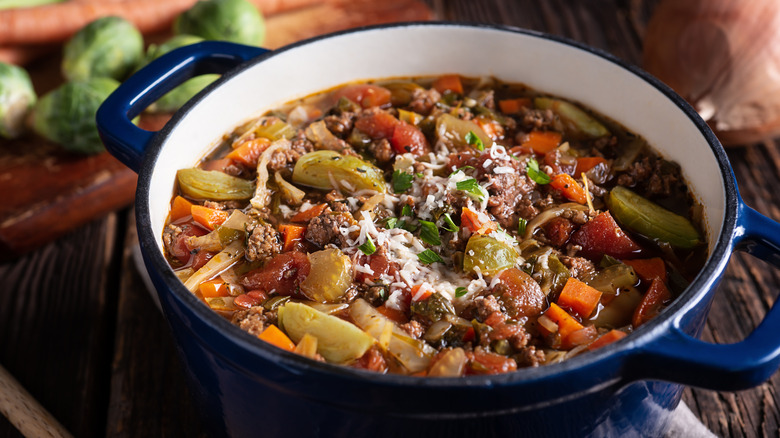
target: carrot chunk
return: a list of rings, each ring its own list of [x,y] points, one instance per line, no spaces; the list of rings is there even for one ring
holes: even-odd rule
[[[523,107],[527,108],[531,106],[531,102],[530,98],[516,98],[512,99],[507,99],[499,100],[498,104],[500,109],[502,113],[507,114],[516,114],[520,112]]]
[[[577,158],[577,162],[574,174],[579,176],[582,173],[586,172],[591,169],[602,163],[606,163],[605,159],[601,157],[584,157],[580,158]]]
[[[459,76],[454,74],[449,75],[444,75],[439,77],[435,80],[432,87],[441,93],[448,91],[459,94],[463,94],[463,86],[461,80]]]
[[[520,145],[526,148],[529,148],[538,154],[545,154],[556,148],[560,144],[562,137],[560,133],[552,131],[538,131],[534,130],[529,133],[526,140]]]
[[[227,285],[223,280],[219,279],[214,279],[203,282],[199,286],[199,290],[203,298],[228,297],[229,293]]]
[[[284,224],[279,226],[279,231],[282,233],[284,241],[283,246],[283,251],[289,251],[293,249],[295,245],[295,243],[302,240],[306,231],[307,227],[298,225],[290,224]]]
[[[193,205],[191,208],[191,213],[194,220],[205,227],[210,230],[214,230],[217,225],[220,225],[226,221],[229,215],[227,211],[218,210],[198,205]]]
[[[587,204],[587,195],[584,188],[571,176],[565,173],[561,173],[553,177],[550,183],[550,186],[562,192],[565,197],[580,204]]]
[[[177,195],[173,200],[171,209],[170,214],[170,221],[174,222],[178,220],[191,215],[191,208],[194,204],[192,203],[181,196]]]
[[[262,153],[270,144],[270,140],[266,138],[255,138],[257,139],[248,140],[242,143],[225,156],[226,157],[251,168],[256,167],[259,158]]]
[[[327,206],[326,202],[314,206],[304,211],[300,211],[291,217],[293,218],[289,219],[293,222],[308,222],[315,217],[321,215]]]
[[[628,335],[624,332],[619,330],[613,329],[600,337],[587,346],[589,350],[594,350],[603,347],[607,345],[623,338]]]
[[[470,230],[474,234],[488,234],[493,231],[497,230],[497,223],[490,220],[486,214],[474,211],[466,207],[463,207],[461,215],[461,226]]]
[[[581,316],[585,318],[589,317],[593,312],[597,306],[601,297],[602,293],[594,288],[571,276],[567,281],[557,300],[557,304],[563,307],[569,308]]]
[[[585,327],[576,320],[576,319],[558,305],[555,303],[551,303],[550,306],[544,314],[558,326],[558,332],[560,335],[562,341],[565,345],[565,339],[571,334]]]
[[[262,340],[282,349],[289,351],[293,351],[295,349],[295,345],[284,332],[282,332],[276,325],[270,324],[258,337]]]

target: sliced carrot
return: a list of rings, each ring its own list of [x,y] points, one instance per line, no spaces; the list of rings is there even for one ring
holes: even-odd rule
[[[433,290],[428,284],[424,283],[423,284],[419,284],[412,287],[411,291],[412,301],[415,302],[423,301],[430,297],[433,293]]]
[[[399,324],[406,324],[409,320],[405,314],[405,313],[400,310],[389,308],[384,305],[380,305],[375,309],[380,313],[389,319]]]
[[[229,296],[229,291],[227,285],[223,280],[219,279],[214,279],[203,282],[199,286],[199,290],[203,298],[225,297]]]
[[[463,206],[461,217],[461,226],[470,230],[474,234],[488,234],[493,231],[497,230],[497,223],[489,219],[489,217],[484,213],[477,212]]]
[[[520,112],[522,108],[527,108],[531,107],[531,98],[515,98],[513,99],[504,99],[498,101],[499,109],[505,114],[516,114]]]
[[[581,158],[577,158],[577,162],[574,174],[577,175],[581,175],[581,173],[584,173],[602,163],[606,163],[605,159],[601,157],[583,157]]]
[[[191,208],[191,213],[194,220],[205,227],[210,230],[214,230],[217,225],[221,225],[228,218],[229,214],[227,211],[219,210],[214,209],[199,205],[193,205]]]
[[[655,317],[661,310],[664,304],[671,301],[672,297],[671,293],[666,286],[665,283],[658,278],[656,278],[652,281],[651,285],[643,297],[642,300],[635,310],[632,320],[632,324],[636,328]]]
[[[251,168],[256,167],[259,158],[262,153],[270,144],[270,140],[263,137],[245,141],[239,145],[229,153],[225,157]]]
[[[602,293],[596,289],[571,276],[567,281],[557,300],[557,304],[562,307],[568,308],[572,310],[585,319],[591,315],[597,306],[601,297]]]
[[[584,328],[584,326],[578,322],[575,318],[555,303],[551,303],[550,306],[544,314],[558,326],[558,332],[560,335],[562,341],[565,345],[565,340],[570,334],[575,332]]]
[[[529,133],[526,140],[520,145],[524,147],[529,148],[538,154],[545,154],[556,148],[560,144],[562,137],[560,133],[553,131],[538,131],[534,130]]]
[[[307,227],[298,225],[290,224],[284,224],[279,226],[279,231],[282,233],[284,241],[283,247],[283,251],[289,251],[293,249],[295,245],[295,243],[302,240],[306,231]]]
[[[658,278],[665,283],[667,280],[667,275],[666,266],[663,260],[659,257],[647,259],[639,259],[623,260],[624,263],[633,268],[636,273],[643,281],[652,282],[653,279]]]
[[[326,202],[314,206],[304,211],[300,211],[293,216],[290,220],[293,222],[308,222],[315,217],[321,215],[327,206]]]
[[[588,350],[594,350],[603,347],[607,345],[623,338],[628,335],[624,332],[619,330],[613,329],[600,337],[588,345]]]
[[[472,120],[478,124],[489,137],[493,140],[497,140],[503,137],[504,133],[503,127],[497,122],[484,117],[478,117]]]
[[[262,340],[287,351],[294,351],[295,345],[286,334],[282,332],[279,328],[272,324],[271,323],[258,337]]]
[[[441,93],[448,91],[459,94],[463,94],[463,86],[461,80],[459,76],[454,74],[444,75],[437,78],[433,83],[433,88],[434,88]]]
[[[553,177],[550,182],[550,186],[562,192],[565,197],[580,204],[587,204],[587,196],[584,188],[571,176],[565,173],[561,173]]]
[[[170,218],[171,222],[173,222],[191,215],[191,208],[194,204],[182,197],[177,195],[174,199],[172,203],[170,214]]]

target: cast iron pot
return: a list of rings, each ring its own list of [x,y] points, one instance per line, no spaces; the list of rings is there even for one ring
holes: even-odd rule
[[[671,412],[680,400],[683,384],[721,390],[743,389],[762,383],[777,369],[780,356],[780,312],[775,305],[760,326],[743,342],[719,346],[697,340],[718,282],[734,249],[742,249],[780,267],[780,226],[746,206],[740,198],[725,152],[709,128],[678,95],[649,75],[605,53],[554,36],[504,27],[442,23],[410,23],[361,29],[318,38],[274,51],[223,43],[207,42],[181,49],[164,56],[125,82],[101,107],[97,117],[101,135],[109,151],[139,173],[136,202],[137,224],[143,256],[173,333],[200,411],[214,433],[238,436],[658,436],[664,432]],[[663,156],[681,164],[684,175],[704,209],[709,257],[702,271],[680,297],[660,315],[620,342],[562,363],[500,375],[437,379],[377,374],[311,361],[267,344],[242,331],[206,307],[178,281],[163,255],[161,238],[178,168],[192,167],[225,134],[240,123],[282,103],[353,80],[442,74],[459,73],[468,76],[490,75],[584,103],[646,138]],[[190,77],[207,73],[224,73],[223,77],[181,109],[160,132],[138,130],[130,121],[157,98]]]

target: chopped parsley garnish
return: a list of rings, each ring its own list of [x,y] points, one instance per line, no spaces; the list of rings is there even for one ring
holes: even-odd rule
[[[411,188],[414,175],[399,170],[395,170],[392,175],[392,183],[393,189],[395,193],[401,193],[405,192]]]
[[[396,227],[405,230],[409,232],[413,232],[417,230],[418,226],[410,222],[402,221],[400,221]]]
[[[525,234],[527,225],[527,220],[522,218],[521,217],[518,221],[518,234],[522,236],[523,235]]]
[[[385,228],[389,229],[393,229],[397,227],[396,226],[398,219],[394,217],[389,217],[385,219]]]
[[[413,217],[413,213],[410,206],[407,204],[405,204],[402,208],[400,217]]]
[[[550,176],[540,170],[539,165],[536,159],[531,158],[528,162],[526,170],[529,177],[538,184],[542,185],[547,184],[551,181]]]
[[[474,169],[474,167],[469,165],[465,165],[453,171],[449,176],[450,177],[461,171],[465,173],[466,170]]]
[[[437,262],[442,263],[444,262],[440,255],[429,249],[427,249],[417,255],[419,260],[424,264],[429,264]]]
[[[468,292],[468,290],[464,287],[457,287],[455,291],[455,297],[458,298],[459,298],[467,294]]]
[[[454,233],[459,231],[459,227],[453,222],[448,212],[443,216],[444,218],[444,224],[443,228],[446,230]]]
[[[424,174],[422,173],[415,173],[415,175],[416,177],[421,179],[424,178]]]
[[[420,238],[426,243],[436,246],[442,244],[440,237],[438,228],[435,223],[428,221],[420,220],[421,228],[420,234]]]
[[[456,188],[469,194],[474,195],[481,203],[487,194],[484,188],[480,186],[474,178],[468,178],[470,179],[463,180],[456,183]]]
[[[465,139],[469,145],[471,145],[475,146],[477,150],[482,151],[484,151],[485,147],[482,141],[473,131],[470,131],[466,134]]]
[[[369,255],[373,254],[376,250],[376,247],[372,240],[370,236],[366,236],[366,242],[358,247],[364,254]]]

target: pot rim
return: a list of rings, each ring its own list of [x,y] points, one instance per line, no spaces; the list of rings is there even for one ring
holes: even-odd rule
[[[512,26],[466,22],[440,22],[410,22],[368,26],[337,32],[308,39],[268,52],[242,64],[223,75],[180,109],[162,129],[156,133],[148,145],[138,177],[136,196],[136,217],[139,239],[147,265],[151,265],[167,287],[167,293],[187,308],[218,334],[252,355],[307,373],[315,373],[325,376],[351,378],[382,385],[440,388],[476,387],[515,384],[544,380],[596,364],[607,359],[627,355],[665,333],[675,320],[682,318],[712,291],[723,272],[733,249],[733,237],[737,221],[739,198],[736,183],[725,151],[710,128],[684,99],[659,80],[643,70],[607,52],[564,37]],[[703,268],[686,289],[666,310],[625,338],[587,354],[579,355],[560,363],[519,370],[515,372],[485,376],[470,376],[447,378],[422,378],[393,374],[383,374],[331,364],[314,361],[270,345],[245,332],[202,304],[175,275],[156,244],[157,238],[152,233],[148,196],[151,178],[164,141],[180,122],[206,95],[218,91],[221,85],[240,73],[279,54],[325,39],[341,35],[384,30],[411,26],[479,28],[519,34],[549,40],[581,50],[610,62],[651,85],[679,108],[696,127],[707,142],[717,162],[725,195],[723,223],[715,244]],[[214,346],[206,344],[217,354],[223,356]]]

